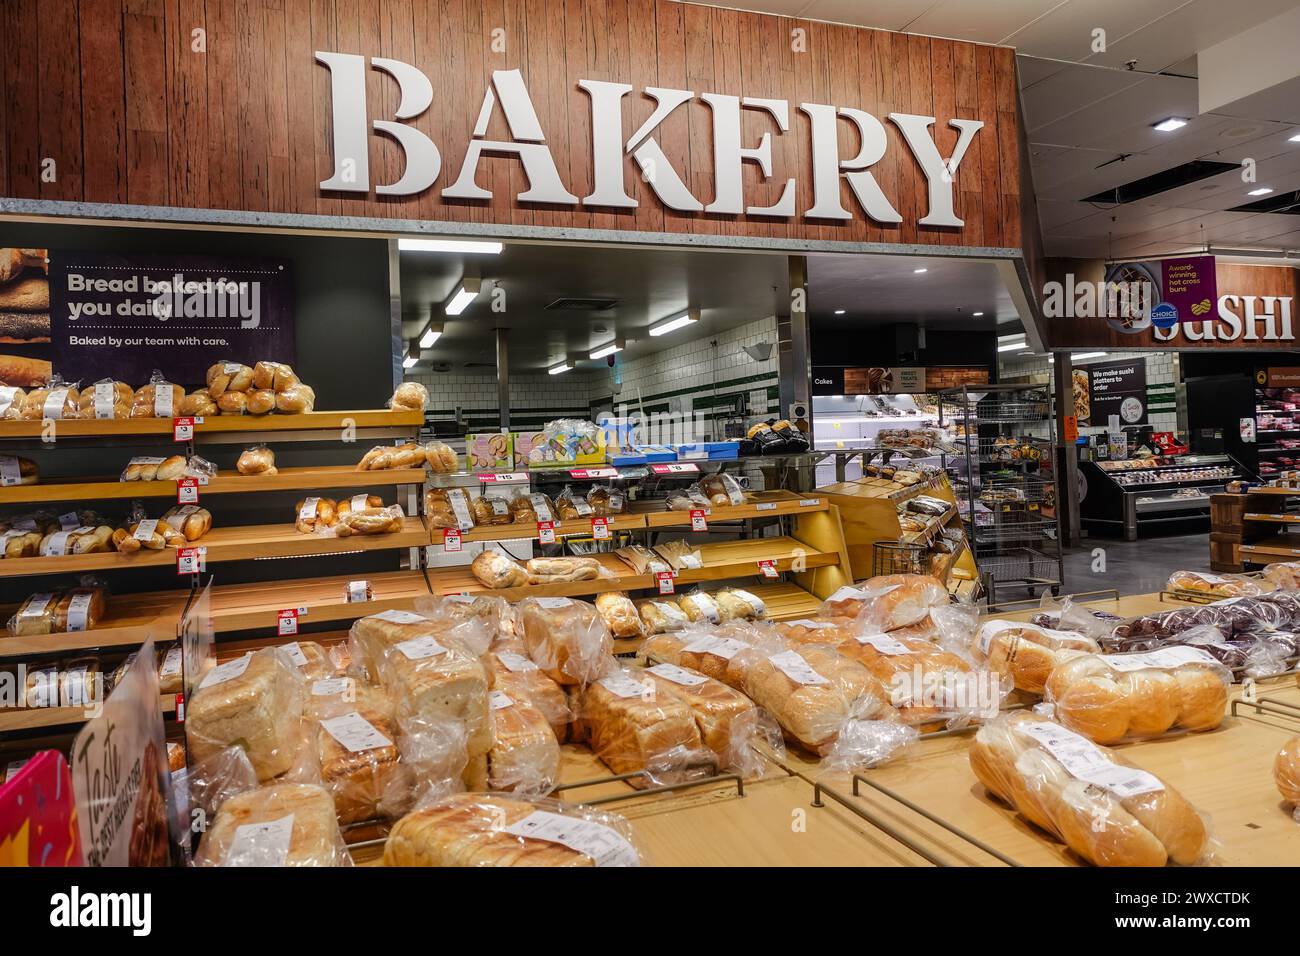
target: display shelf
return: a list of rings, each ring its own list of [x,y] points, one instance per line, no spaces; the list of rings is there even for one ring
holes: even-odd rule
[[[195,435],[240,432],[278,432],[336,430],[382,428],[419,428],[423,423],[423,413],[415,410],[355,410],[351,411],[317,411],[300,414],[273,414],[264,416],[224,415],[205,417],[195,427]],[[172,436],[173,432],[173,418],[129,418],[125,419],[77,419],[59,420],[53,425],[55,437],[97,438],[118,437]],[[41,439],[46,432],[43,421],[0,421],[0,439]]]
[[[1277,513],[1273,514],[1265,513],[1246,513],[1241,516],[1244,521],[1262,522],[1269,523],[1300,523],[1300,514],[1284,513]]]
[[[1239,545],[1239,550],[1243,560],[1253,560],[1253,557],[1278,558],[1293,558],[1300,554],[1300,534],[1296,535],[1283,534]],[[1253,563],[1270,563],[1268,562],[1254,561]]]
[[[84,707],[43,707],[41,708],[17,708],[0,710],[0,733],[4,733],[54,727],[81,725],[96,714]],[[176,694],[167,694],[160,697],[159,701],[160,709],[165,719],[173,719],[176,711]]]
[[[421,517],[404,517],[402,531],[387,534],[340,537],[299,533],[292,523],[214,528],[188,547],[205,547],[207,563],[244,560],[347,553],[425,546],[430,540]],[[78,555],[8,559],[0,561],[0,578],[89,571],[104,571],[175,565],[177,559],[175,547],[155,551],[143,550],[129,555],[113,551]]]
[[[708,524],[825,511],[830,506],[827,497],[812,493],[805,495],[786,491],[752,492],[747,503],[737,506],[714,507],[705,515]],[[646,528],[659,528],[688,526],[692,523],[689,511],[648,510],[643,512]]]
[[[16,637],[0,630],[0,661],[101,649],[125,650],[138,647],[151,637],[159,644],[176,639],[178,626],[191,592],[184,590],[153,592],[109,597],[105,616],[99,620],[99,625],[91,630]],[[17,605],[0,608],[0,616],[6,622],[17,609]]]
[[[502,525],[477,526],[462,533],[462,542],[521,541],[536,539],[538,535],[537,525],[533,523],[513,523]],[[563,522],[553,522],[556,538],[578,535],[591,535],[593,527],[591,517]],[[645,529],[645,518],[638,513],[608,516],[607,525],[610,532]],[[429,528],[429,542],[440,547],[444,542],[446,529]]]
[[[422,468],[358,471],[353,465],[282,468],[274,475],[241,475],[232,471],[223,471],[200,486],[200,496],[223,494],[366,488],[424,483],[426,471]],[[95,481],[55,482],[0,488],[0,505],[12,504],[21,505],[67,501],[83,501],[152,498],[174,498],[177,494],[177,480],[128,482],[106,477]]]
[[[307,608],[307,613],[300,622],[308,627],[319,623],[350,622],[357,618],[390,610],[412,610],[417,598],[431,593],[423,572],[419,570],[397,571],[313,579],[212,586],[210,594],[210,614],[215,633],[277,628],[278,611],[290,608]],[[367,580],[371,586],[373,600],[361,602],[350,602],[346,599],[348,583],[355,580]]]

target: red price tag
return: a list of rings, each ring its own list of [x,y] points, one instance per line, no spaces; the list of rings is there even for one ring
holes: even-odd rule
[[[692,531],[701,532],[707,531],[707,522],[705,510],[699,509],[691,509],[690,514]]]
[[[518,483],[528,481],[528,473],[518,472],[516,473],[482,473],[475,475],[480,482],[487,484],[496,483]]]
[[[287,636],[296,635],[298,631],[299,608],[290,608],[288,609],[283,609],[277,612],[277,624],[279,636]]]
[[[176,694],[174,703],[175,707],[175,718],[176,722],[184,722],[185,718],[185,702],[183,694]]]
[[[698,473],[699,469],[697,465],[692,463],[665,463],[661,464],[653,464],[650,466],[653,473],[658,474],[691,474]]]
[[[202,423],[202,417],[182,417],[173,419],[173,427],[174,441],[179,442],[187,442],[193,439],[194,431],[194,425]]]
[[[537,526],[539,543],[546,544],[554,544],[556,539],[553,521],[538,521]]]
[[[193,575],[205,570],[205,547],[177,548],[177,574],[182,575]]]
[[[675,593],[675,587],[674,572],[669,571],[655,573],[656,580],[659,594],[664,595],[669,595]]]
[[[778,574],[776,568],[776,561],[770,559],[766,560],[760,560],[758,563],[759,569],[762,575],[767,578],[777,578]]]
[[[457,529],[449,529],[444,532],[444,542],[443,540],[444,551],[449,553],[462,551],[462,539],[461,532]]]
[[[607,540],[609,537],[608,519],[604,517],[595,517],[591,519],[592,525],[592,534],[594,539],[599,540]]]
[[[568,472],[572,478],[577,480],[603,478],[614,478],[618,476],[617,470],[611,467],[599,467],[601,468],[581,469],[572,469]]]
[[[177,480],[177,498],[178,504],[197,504],[199,500],[199,479],[195,477],[184,477]]]

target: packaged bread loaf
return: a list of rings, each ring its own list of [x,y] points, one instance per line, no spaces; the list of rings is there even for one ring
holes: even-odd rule
[[[407,640],[440,630],[436,624],[422,615],[411,611],[394,609],[358,618],[350,628],[349,641],[353,670],[364,679],[377,683],[379,679],[379,662],[388,648]]]
[[[722,613],[717,603],[709,593],[699,589],[695,589],[690,592],[677,597],[677,603],[690,622],[697,623],[717,624],[722,622]]]
[[[560,521],[577,521],[589,519],[594,516],[595,512],[584,496],[574,493],[570,487],[566,485],[560,494],[554,500],[557,515]]]
[[[183,692],[183,654],[181,645],[177,644],[160,651],[157,670],[160,694],[175,694]]]
[[[713,762],[711,754],[706,754],[691,709],[678,697],[658,693],[652,679],[634,675],[629,669],[613,666],[601,677],[585,686],[575,707],[580,736],[588,742],[592,751],[616,774],[643,773],[627,782],[636,787],[647,786],[664,774],[683,772],[692,766]]]
[[[667,510],[676,511],[687,511],[700,510],[707,514],[712,512],[712,503],[709,498],[702,493],[697,485],[692,485],[682,489],[670,491],[665,500],[665,506]]]
[[[216,398],[216,403],[221,414],[226,415],[242,415],[248,413],[249,396],[247,392],[237,391],[226,391]]]
[[[510,792],[531,796],[542,796],[550,792],[558,781],[560,761],[560,747],[555,733],[545,714],[525,697],[502,686],[492,690],[489,699],[494,729],[494,741],[486,756],[487,788],[499,792]]]
[[[643,636],[643,631],[640,617],[635,606],[624,592],[605,592],[596,596],[594,603],[614,638],[619,639],[637,638]]]
[[[411,718],[429,721],[448,719],[460,722],[465,730],[467,755],[471,758],[487,753],[491,746],[493,729],[489,711],[487,674],[480,661],[454,641],[446,640],[443,634],[427,633],[395,643],[385,649],[378,661],[379,682],[395,700],[399,721]]]
[[[800,619],[776,623],[775,628],[780,635],[791,642],[802,644],[823,644],[837,647],[849,641],[854,640],[859,628],[855,618],[833,618],[831,619]]]
[[[718,607],[722,621],[738,619],[745,620],[763,620],[767,614],[766,604],[758,596],[746,590],[735,588],[723,588],[711,594]]]
[[[160,519],[173,529],[183,535],[186,541],[191,542],[198,540],[210,530],[212,523],[212,515],[207,509],[193,504],[173,506]]]
[[[338,707],[339,712],[319,717],[315,735],[315,744],[323,786],[331,793],[339,823],[343,825],[385,817],[396,817],[408,808],[413,783],[408,765],[402,762],[397,742],[397,728],[391,717],[345,703]]]
[[[1270,588],[1261,587],[1260,583],[1249,578],[1228,576],[1183,570],[1172,572],[1167,582],[1167,588],[1171,590],[1190,591],[1228,597],[1258,596]]]
[[[734,770],[747,774],[756,769],[756,759],[752,748],[759,738],[759,717],[756,705],[742,693],[713,678],[673,664],[661,663],[646,668],[642,676],[652,681],[659,695],[678,699],[690,708],[703,744],[715,757],[720,768]]]
[[[80,393],[76,383],[63,382],[57,375],[48,387],[35,388],[28,391],[24,397],[22,406],[19,411],[19,419],[35,421],[74,419],[78,417],[78,405]]]
[[[1277,562],[1266,566],[1263,570],[1264,579],[1276,588],[1286,590],[1300,590],[1300,562]]]
[[[1157,776],[1129,764],[1116,754],[1063,727],[1025,710],[997,718],[978,731],[968,754],[974,774],[991,794],[1016,809],[1028,820],[1061,841],[1082,858],[1097,866],[1162,866],[1169,862],[1187,866],[1206,861],[1213,849],[1207,823],[1180,794]]]
[[[1054,667],[1045,685],[1045,699],[1054,705],[1055,718],[1063,725],[1099,743],[1110,744],[1126,739],[1157,736],[1173,730],[1200,731],[1215,729],[1224,719],[1232,673],[1202,648],[1183,645],[1137,653],[1079,655]]]
[[[985,671],[977,677],[977,669],[957,655],[927,640],[903,636],[897,632],[883,633],[859,626],[853,637],[836,646],[839,653],[862,664],[890,693],[890,701],[904,723],[931,729],[928,725],[961,723],[996,716],[1003,697],[998,680]]]
[[[347,507],[347,499],[341,499],[338,504],[338,512],[336,524],[331,529],[334,535],[341,537],[395,533],[403,530],[404,514],[400,506],[396,505],[382,507],[368,506],[362,509]],[[377,496],[368,496],[371,500]]]
[[[218,415],[220,411],[216,403],[212,398],[206,387],[194,391],[184,396],[177,407],[176,415],[186,417],[209,417]]]
[[[350,866],[351,860],[338,825],[331,795],[322,787],[310,784],[280,783],[240,793],[222,802],[215,819],[203,837],[194,861],[200,866],[249,867],[292,866]]]
[[[662,573],[672,570],[672,566],[668,562],[652,551],[641,545],[630,545],[617,549],[614,553],[631,568],[638,575]]]
[[[513,519],[508,500],[504,496],[489,494],[484,494],[474,499],[472,504],[473,514],[476,526],[490,526],[503,525],[512,523]]]
[[[408,410],[423,411],[427,408],[428,394],[426,387],[422,384],[415,382],[404,382],[398,385],[387,404],[390,409],[397,410],[403,409]]]
[[[494,550],[487,549],[480,553],[471,564],[470,569],[475,578],[486,587],[493,589],[520,587],[529,583],[529,575],[525,568],[506,555]]]
[[[982,623],[976,637],[976,650],[986,658],[990,670],[1011,679],[1016,689],[1034,694],[1042,694],[1053,668],[1075,656],[1099,653],[1100,649],[1094,640],[1077,632],[1052,630],[1023,622],[994,619]]]
[[[167,458],[150,456],[132,457],[120,474],[120,481],[151,481],[158,480],[157,475],[159,467],[165,462],[171,460]],[[183,460],[182,456],[172,456]]]
[[[130,385],[110,379],[102,379],[82,390],[78,400],[78,417],[84,419],[129,419],[135,393]]]
[[[427,522],[430,528],[457,529],[463,532],[472,529],[475,525],[472,505],[466,492],[460,488],[431,488],[425,491],[425,513]]]
[[[857,586],[840,588],[826,600],[820,615],[828,618],[868,616],[869,622],[881,630],[887,631],[923,620],[932,608],[946,606],[950,600],[948,592],[941,581],[929,575],[895,574],[871,578]]]
[[[106,525],[80,525],[73,528],[63,528],[51,531],[41,538],[38,554],[43,557],[50,557],[107,552],[112,549],[115,531]]]
[[[530,584],[565,583],[614,577],[596,558],[586,557],[559,557],[555,558],[534,558],[527,561],[525,566]]]
[[[134,393],[129,412],[131,418],[171,418],[181,414],[180,408],[186,396],[184,390],[181,386],[168,382],[160,371],[155,370],[151,375],[150,381]]]
[[[522,524],[535,524],[539,522],[557,522],[557,518],[554,504],[546,494],[536,493],[528,493],[522,490],[515,493],[508,503],[513,521]]]
[[[35,484],[39,479],[39,469],[35,462],[25,457],[8,455],[0,455],[0,486],[4,487]]]
[[[735,621],[713,628],[690,627],[685,631],[659,633],[646,638],[638,654],[649,663],[669,663],[693,670],[722,681],[728,686],[744,692],[749,671],[764,649],[778,650],[784,647],[774,631],[759,625]]]
[[[483,659],[487,668],[492,689],[502,691],[512,699],[525,701],[544,715],[557,741],[562,744],[567,738],[569,724],[573,717],[565,691],[538,667],[531,659],[515,650],[500,649],[489,652]]]
[[[253,370],[242,363],[226,360],[222,360],[210,366],[206,375],[206,384],[213,399],[219,401],[220,397],[227,392],[247,392],[253,385]]]
[[[550,677],[563,686],[581,685],[596,679],[609,668],[612,658],[612,639],[603,619],[592,604],[565,598],[528,598],[519,603],[525,643],[530,657]]]
[[[310,496],[295,503],[295,528],[301,533],[308,534],[334,527],[337,522],[337,503],[332,499],[314,496]]]
[[[245,409],[247,414],[256,416],[267,415],[274,411],[276,407],[276,393],[268,389],[255,389],[247,393],[247,399]]]
[[[693,570],[703,568],[702,554],[683,539],[678,539],[673,541],[661,543],[655,546],[653,551],[662,560],[668,564],[672,570]]]
[[[690,623],[689,619],[677,604],[669,600],[652,599],[641,601],[637,606],[645,635],[656,634],[682,630]]]
[[[274,392],[282,392],[292,386],[299,384],[299,379],[290,365],[272,361],[259,361],[253,368],[251,380],[251,388],[258,390],[268,390]]]
[[[425,460],[432,472],[436,474],[450,474],[459,471],[459,461],[457,455],[446,443],[439,441],[432,441],[423,446]]]
[[[21,410],[26,398],[26,390],[17,386],[0,385],[0,420],[19,420]]]
[[[106,595],[102,588],[81,587],[65,591],[36,593],[25,599],[7,622],[8,632],[14,636],[29,636],[90,630],[98,625],[106,610]]]
[[[280,645],[280,649],[286,654],[295,666],[300,676],[309,683],[337,676],[340,668],[328,650],[319,643],[303,640]]]
[[[399,820],[389,833],[383,855],[384,866],[468,867],[473,866],[585,867],[596,866],[641,866],[641,858],[632,840],[630,827],[620,818],[581,805],[549,800],[527,800],[499,794],[456,794],[416,810]]]
[[[605,485],[594,485],[587,493],[587,502],[595,516],[609,516],[622,514],[626,507],[626,499],[624,494],[621,490]]]
[[[1274,762],[1274,779],[1283,800],[1290,804],[1296,817],[1300,822],[1300,736],[1292,738],[1279,749]]]
[[[313,411],[315,398],[314,390],[304,383],[298,383],[276,392],[276,410],[282,413],[304,414]]]
[[[236,471],[241,475],[274,475],[278,473],[275,463],[274,451],[265,445],[256,445],[242,451],[236,463]]]
[[[735,478],[729,474],[719,473],[703,477],[698,484],[698,488],[701,494],[715,507],[737,506],[743,504],[745,500],[745,493]]]
[[[0,535],[0,555],[5,559],[13,559],[39,556],[40,552],[40,546],[45,534],[34,525],[30,529],[21,523],[17,523],[4,530]]]
[[[187,742],[192,759],[200,761],[229,746],[238,746],[244,750],[260,781],[264,782],[287,771],[293,766],[305,741],[302,723],[302,679],[283,651],[272,648],[264,648],[214,667],[205,674],[188,702],[185,725]]]

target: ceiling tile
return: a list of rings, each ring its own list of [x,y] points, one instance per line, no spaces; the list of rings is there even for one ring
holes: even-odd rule
[[[1052,60],[1022,55],[1016,57],[1020,87],[1023,90],[1065,69],[1069,64],[1056,60]]]
[[[1037,131],[1074,115],[1088,107],[1140,84],[1145,77],[1123,71],[1107,70],[1077,65],[1071,65],[1021,92],[1027,128],[1031,131],[1031,139],[1049,142],[1060,142],[1050,137],[1039,136]]]
[[[1000,43],[1004,37],[1016,32],[1060,4],[1063,0],[998,0],[994,3],[984,0],[940,0],[906,26],[909,32],[922,33],[934,36],[953,37],[988,43]]]
[[[1092,55],[1093,29],[1105,29],[1107,45],[1113,44],[1120,38],[1143,27],[1169,12],[1185,4],[1188,0],[1089,0],[1085,3],[1076,1],[1060,4],[1040,19],[1005,37],[1002,42],[1014,46],[1021,52],[1036,56],[1082,61]]]
[[[902,31],[909,23],[922,15],[935,4],[936,0],[873,0],[867,4],[860,0],[814,0],[800,4],[800,16],[809,18],[896,31]]]

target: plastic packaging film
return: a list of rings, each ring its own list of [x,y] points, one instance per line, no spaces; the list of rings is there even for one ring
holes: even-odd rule
[[[1052,669],[1072,657],[1088,653],[1098,653],[1100,649],[1095,641],[1077,632],[1051,630],[1023,622],[995,619],[983,622],[975,638],[975,649],[987,662],[989,668],[1012,681],[1016,689],[1032,694],[1042,695]]]
[[[1274,778],[1282,798],[1290,804],[1296,821],[1300,824],[1300,735],[1288,740],[1279,750],[1274,760]]]
[[[562,686],[582,686],[600,677],[612,664],[612,637],[602,617],[592,604],[566,598],[529,598],[518,603],[526,648],[531,659],[550,677]]]
[[[335,817],[334,801],[327,790],[320,786],[290,783],[265,786],[232,796],[220,805],[212,826],[203,836],[196,859],[199,866],[349,866],[352,862]]]

